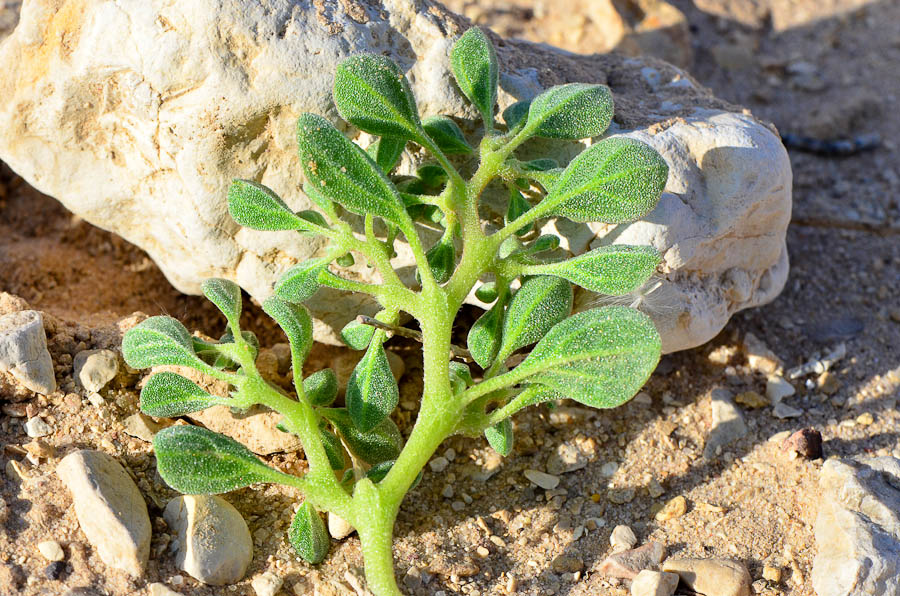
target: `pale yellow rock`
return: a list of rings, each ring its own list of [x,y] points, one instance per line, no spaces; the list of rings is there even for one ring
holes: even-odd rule
[[[781,569],[777,567],[766,565],[763,569],[762,577],[768,581],[772,582],[777,583],[781,581],[782,573]]]
[[[706,559],[670,558],[663,562],[662,570],[677,574],[686,585],[696,592],[704,596],[750,596],[751,577],[745,566],[740,562],[724,559]]]
[[[679,576],[673,573],[653,571],[654,570],[642,570],[632,581],[630,592],[632,596],[671,596],[675,591],[679,582]]]
[[[673,498],[666,503],[661,510],[656,513],[655,518],[658,521],[666,521],[680,517],[685,514],[687,507],[687,499],[683,496],[680,495]]]

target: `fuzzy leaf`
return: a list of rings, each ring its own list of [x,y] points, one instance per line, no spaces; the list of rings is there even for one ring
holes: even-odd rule
[[[507,224],[513,221],[531,209],[531,204],[525,198],[519,190],[515,188],[511,188],[506,217]],[[514,232],[520,236],[527,234],[533,228],[533,224],[522,227]]]
[[[406,138],[392,137],[381,137],[370,145],[366,151],[384,173],[389,174],[398,164],[407,142]]]
[[[573,290],[568,282],[557,277],[547,276],[537,276],[526,279],[511,300],[504,317],[503,328],[503,340],[497,357],[502,361],[519,348],[537,342],[556,324],[568,316],[571,311],[573,299]]]
[[[126,363],[133,368],[140,369],[163,365],[181,365],[196,368],[202,368],[206,365],[199,359],[194,351],[191,336],[181,323],[171,317],[163,316],[154,316],[145,320],[127,332],[123,338],[122,351]]]
[[[587,149],[570,162],[543,202],[548,215],[562,216],[577,222],[601,222],[615,224],[633,221],[640,218],[655,207],[665,186],[668,175],[668,166],[662,157],[651,147],[645,143],[626,137],[614,137],[600,141]]]
[[[309,502],[304,502],[295,514],[288,532],[289,542],[297,554],[310,564],[319,564],[326,558],[331,545],[330,537],[321,516]]]
[[[445,154],[471,154],[473,150],[465,138],[461,130],[454,120],[446,116],[432,116],[421,122],[426,133],[437,145]]]
[[[558,168],[560,167],[557,161],[551,158],[540,158],[525,162],[522,164],[524,171],[537,172],[544,172]]]
[[[643,285],[650,277],[660,262],[660,254],[651,246],[636,246],[612,245],[600,247],[578,256],[561,262],[530,267],[526,270],[531,274],[547,274],[561,277],[590,291],[610,295],[623,295],[634,291]]]
[[[416,172],[416,175],[420,180],[423,185],[425,190],[430,191],[439,191],[448,180],[447,172],[440,166],[436,164],[426,164],[419,167]]]
[[[531,102],[526,128],[532,131],[535,136],[550,138],[576,140],[600,135],[609,127],[613,114],[613,103],[611,94],[608,88],[602,85],[578,83],[571,83],[552,87],[540,94]]]
[[[227,200],[229,212],[236,223],[247,228],[266,231],[287,230],[312,230],[307,221],[293,213],[290,209],[274,191],[254,181],[237,179],[233,181],[229,188]]]
[[[452,238],[446,235],[426,252],[426,258],[435,280],[439,285],[449,280],[455,270],[456,262],[456,253]]]
[[[346,324],[342,329],[340,333],[342,341],[349,347],[354,350],[365,350],[369,345],[375,332],[375,327],[360,322],[354,319]]]
[[[365,477],[369,479],[376,484],[382,481],[387,475],[389,473],[395,462],[394,460],[388,460],[375,465],[367,472]],[[421,469],[408,490],[412,490],[418,486],[423,476]]]
[[[348,448],[359,458],[372,465],[397,458],[403,445],[402,435],[393,420],[386,418],[368,432],[361,432],[351,420],[349,413],[346,408],[320,409],[321,414],[331,422],[340,434]]]
[[[502,118],[510,131],[513,129],[528,115],[531,101],[529,100],[522,100],[514,103],[507,107],[502,113]]]
[[[507,456],[512,450],[514,439],[511,421],[507,418],[493,426],[486,428],[484,434],[488,442],[493,449],[502,456]]]
[[[153,440],[159,474],[170,487],[185,494],[216,494],[228,492],[259,482],[277,482],[282,473],[265,465],[248,449],[233,439],[200,427],[185,425],[179,425],[163,429],[156,434]]]
[[[506,302],[505,296],[501,295],[500,299],[473,324],[467,336],[467,347],[476,363],[483,368],[488,368],[495,360],[501,344],[504,314],[504,310]]]
[[[451,361],[449,364],[449,372],[451,385],[454,394],[460,393],[470,386],[474,384],[474,381],[469,366],[461,362]]]
[[[318,279],[319,274],[328,268],[329,261],[325,258],[317,258],[304,261],[288,269],[281,277],[275,285],[275,295],[285,301],[299,304],[313,296],[320,286]]]
[[[307,180],[319,193],[340,204],[348,210],[359,215],[374,214],[401,226],[406,220],[405,208],[396,189],[366,152],[350,141],[329,122],[320,116],[304,112],[298,120],[298,141],[302,167]]]
[[[393,411],[399,400],[399,390],[382,344],[384,340],[384,332],[379,330],[364,355],[351,374],[346,391],[346,403],[353,422],[360,431],[365,432],[373,429]]]
[[[381,136],[415,138],[421,127],[415,101],[408,82],[400,68],[386,56],[367,54],[350,56],[337,67],[334,80],[333,97],[339,113],[344,119],[364,131]]]
[[[262,308],[283,330],[289,341],[292,354],[292,362],[295,374],[301,374],[300,369],[308,354],[313,342],[313,327],[311,317],[303,305],[285,301],[276,296],[271,296],[262,303]]]
[[[475,296],[483,302],[490,303],[497,299],[498,293],[497,287],[495,282],[486,282],[479,286],[475,291]]]
[[[333,470],[343,470],[346,466],[346,462],[343,448],[340,441],[336,435],[327,429],[320,429],[322,440],[322,444],[330,465]]]
[[[338,381],[335,373],[331,368],[326,368],[313,373],[305,378],[302,383],[303,390],[310,404],[314,406],[329,406],[335,399],[338,392]]]
[[[560,239],[557,235],[550,234],[540,236],[527,246],[526,251],[530,254],[535,254],[555,250],[560,246]]]
[[[494,47],[486,35],[480,28],[471,27],[456,42],[451,51],[451,69],[461,91],[480,112],[488,129],[493,121],[493,113],[497,98],[499,71],[498,63]]]
[[[592,407],[603,408],[617,407],[635,395],[647,380],[659,361],[661,346],[660,337],[651,319],[639,311],[624,307],[610,306],[577,313],[554,326],[533,349],[529,355],[512,373],[525,374],[524,382],[541,384],[561,395]]]
[[[183,376],[170,372],[160,372],[150,377],[140,393],[140,410],[149,416],[171,418],[198,411],[217,405],[228,404],[227,399],[210,395],[200,387]]]
[[[242,300],[240,286],[229,280],[216,278],[212,278],[204,281],[201,286],[204,296],[209,300],[223,313],[230,323],[238,321],[240,317],[242,306]]]

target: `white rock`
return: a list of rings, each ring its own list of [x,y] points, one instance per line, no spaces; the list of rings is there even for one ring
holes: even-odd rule
[[[36,416],[27,420],[24,425],[27,435],[32,438],[40,438],[49,435],[53,433],[54,428],[41,418]]]
[[[799,417],[803,414],[802,410],[793,407],[783,402],[778,402],[772,410],[772,413],[776,418],[783,419]]]
[[[704,449],[704,458],[714,458],[717,454],[717,450],[728,445],[746,435],[748,429],[742,413],[732,400],[732,393],[726,389],[718,388],[712,391],[711,396],[712,424]]]
[[[151,527],[146,504],[133,480],[119,463],[111,456],[103,452],[88,450],[80,450],[69,454],[60,462],[56,470],[57,474],[71,492],[75,511],[80,527],[105,564],[136,577],[141,577],[148,562],[151,532]]]
[[[46,336],[41,313],[33,310],[25,310],[0,316],[0,372],[8,372],[29,390],[46,395],[56,390],[56,383],[52,359],[47,349]]]
[[[267,571],[255,577],[250,583],[257,596],[274,596],[283,584],[283,579],[271,571]]]
[[[792,384],[779,375],[773,375],[767,378],[766,391],[766,395],[773,404],[778,404],[782,400],[795,394],[796,390]]]
[[[110,350],[85,350],[76,354],[73,361],[75,377],[83,388],[90,392],[98,392],[116,377],[119,368],[118,355]]]
[[[126,418],[122,423],[124,431],[129,435],[150,443],[157,432],[166,426],[166,425],[155,422],[152,418],[140,412],[138,412]]]
[[[662,565],[662,570],[676,574],[684,584],[695,592],[708,596],[750,596],[751,577],[745,566],[741,562],[725,559],[701,559],[679,558],[667,558]]]
[[[47,560],[52,562],[55,561],[61,561],[65,559],[65,554],[59,542],[52,540],[46,540],[48,541],[43,541],[37,544],[37,548],[41,555]]]
[[[525,477],[531,482],[542,489],[551,490],[555,488],[560,484],[560,477],[536,470],[530,469],[526,469],[524,472]]]
[[[609,540],[614,552],[622,552],[634,548],[637,542],[637,538],[631,528],[626,525],[617,525],[612,532]]]
[[[449,460],[443,456],[439,456],[434,458],[430,461],[428,465],[432,472],[436,473],[440,473],[446,470],[449,465]]]
[[[336,514],[329,512],[327,516],[327,526],[329,534],[333,539],[340,540],[345,538],[354,532],[355,530],[351,524]]]
[[[673,573],[648,570],[642,570],[632,581],[630,589],[632,596],[671,596],[675,591],[679,582],[679,576]]]
[[[266,298],[279,274],[296,261],[322,253],[320,242],[288,232],[257,232],[237,227],[226,213],[226,191],[233,178],[252,178],[277,190],[294,210],[312,207],[301,188],[294,138],[295,117],[304,110],[334,116],[330,92],[335,64],[350,54],[370,52],[392,56],[408,71],[422,113],[460,116],[468,133],[474,129],[473,112],[450,81],[448,51],[464,23],[435,3],[386,0],[378,8],[359,3],[353,12],[333,3],[318,4],[293,0],[193,0],[169,4],[96,0],[60,4],[55,0],[25,0],[18,28],[0,45],[0,71],[19,74],[0,79],[0,158],[37,188],[59,199],[77,215],[144,248],[180,290],[198,294],[202,279],[214,276],[233,279],[258,298]],[[504,69],[501,107],[563,81],[605,82],[607,72],[617,72],[617,128],[611,132],[645,140],[662,152],[671,167],[667,189],[657,209],[640,222],[615,228],[615,243],[653,244],[664,255],[662,286],[641,300],[658,325],[667,352],[699,345],[717,334],[733,312],[771,301],[784,285],[788,268],[784,237],[791,210],[791,172],[787,155],[775,131],[713,97],[699,85],[669,86],[670,81],[690,79],[678,69],[654,61],[661,87],[649,92],[640,73],[647,62],[611,54],[579,56],[519,40],[508,40],[497,49]],[[316,317],[316,339],[337,344],[337,331],[362,309],[361,298],[322,291],[308,303]],[[558,224],[566,248],[581,253],[611,231],[611,226]],[[411,275],[411,254],[405,248],[393,263]],[[566,160],[575,148],[554,143],[556,157]],[[577,303],[582,309],[597,298],[582,292]],[[373,276],[360,262],[353,271],[363,279]],[[407,160],[401,167],[406,173],[415,165]]]
[[[222,497],[201,495],[197,496],[185,495],[169,501],[164,512],[164,519],[177,538],[178,546],[175,562],[178,567],[199,581],[211,585],[226,585],[241,581],[253,557],[253,541],[246,523],[239,512]]]
[[[164,584],[156,582],[147,585],[150,596],[182,596],[181,594],[172,590]]]
[[[812,584],[817,596],[897,596],[900,592],[900,459],[889,457],[850,460],[829,459],[822,466],[819,483],[821,490],[821,497],[818,514],[814,527],[817,549],[812,571]]]

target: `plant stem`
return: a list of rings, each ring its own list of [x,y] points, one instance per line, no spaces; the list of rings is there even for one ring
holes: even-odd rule
[[[365,485],[361,481],[357,487],[354,503],[357,507],[357,519],[364,517],[365,523],[357,525],[368,588],[377,596],[402,596],[395,579],[392,547],[393,541],[393,527],[397,512],[397,507],[386,507],[380,497],[378,489],[369,482]]]

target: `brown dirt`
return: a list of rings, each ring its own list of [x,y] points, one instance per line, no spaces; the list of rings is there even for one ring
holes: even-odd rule
[[[900,5],[893,2],[794,0],[675,0],[689,21],[695,59],[690,71],[724,100],[742,103],[785,130],[826,137],[881,132],[885,142],[875,151],[840,159],[790,152],[795,174],[795,214],[787,236],[793,269],[785,291],[773,304],[738,315],[710,345],[667,357],[645,390],[652,404],[631,403],[612,412],[566,407],[553,411],[534,409],[516,417],[517,448],[511,457],[500,461],[484,443],[455,437],[439,450],[454,449],[456,457],[444,474],[430,474],[407,498],[396,529],[396,570],[411,594],[508,594],[514,584],[516,594],[627,594],[591,570],[610,550],[608,536],[616,523],[630,524],[640,540],[664,542],[669,555],[736,558],[746,563],[756,581],[767,563],[784,569],[780,584],[755,583],[760,593],[810,596],[819,462],[788,458],[771,436],[810,425],[823,432],[825,455],[900,454],[900,392],[900,178],[896,141],[900,126],[898,78]],[[286,580],[281,593],[354,594],[346,574],[361,578],[361,559],[356,538],[334,543],[331,557],[317,569],[296,561],[284,537],[293,496],[281,488],[247,489],[228,494],[255,533],[256,555],[246,580],[226,589],[201,586],[174,567],[160,510],[172,493],[158,478],[149,445],[122,432],[122,420],[136,410],[135,379],[125,379],[106,392],[103,407],[90,406],[72,380],[72,356],[85,347],[116,347],[120,320],[136,311],[169,314],[214,337],[221,333],[222,321],[202,300],[176,293],[142,251],[75,218],[55,201],[34,191],[3,166],[0,170],[0,288],[48,314],[48,338],[61,390],[47,398],[31,395],[0,374],[0,397],[6,402],[0,420],[0,493],[10,512],[0,532],[0,594],[59,594],[83,586],[99,594],[144,594],[147,582],[161,581],[178,592],[200,595],[252,593],[251,578],[270,568]],[[83,446],[114,453],[136,478],[148,502],[155,532],[146,579],[134,582],[102,564],[78,528],[69,496],[52,471],[61,456]],[[786,400],[804,412],[798,419],[778,420],[768,408],[745,411],[750,433],[708,461],[701,456],[710,424],[709,390],[719,386],[764,392],[765,376],[749,367],[739,344],[748,331],[758,336],[790,367],[845,341],[849,355],[834,370],[840,386],[832,396],[813,388]],[[584,469],[563,475],[555,491],[536,490],[522,475],[527,468],[546,470],[548,456],[561,444],[575,445],[590,461]],[[28,440],[15,409],[42,414],[57,430],[44,440],[52,452],[32,463],[26,458]],[[68,565],[58,580],[49,579],[35,543],[52,538],[63,544]],[[400,402],[416,395],[420,370],[414,345],[398,344],[408,364]],[[688,499],[685,516],[656,522],[654,509],[678,494]],[[281,339],[253,306],[245,318],[267,346]],[[560,22],[551,11],[532,11],[544,20],[522,24],[520,30],[552,35]],[[270,458],[287,470],[303,464],[294,454]],[[490,0],[484,14],[501,14],[505,2]],[[799,61],[813,65],[805,80],[795,74]],[[319,361],[330,358],[335,348],[320,348]],[[401,406],[401,425],[415,414]],[[19,479],[9,462],[16,462],[25,477]],[[664,494],[650,497],[655,482]],[[485,469],[497,473],[485,482]]]

